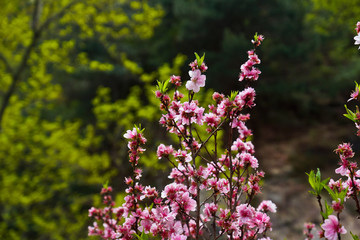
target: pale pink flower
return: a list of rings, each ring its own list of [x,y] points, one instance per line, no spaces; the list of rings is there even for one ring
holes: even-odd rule
[[[192,161],[191,152],[189,152],[179,149],[178,151],[174,152],[173,153],[173,154],[177,161],[184,162],[190,162]]]
[[[177,201],[178,202],[182,205],[182,208],[188,215],[190,211],[195,211],[196,207],[196,201],[189,196],[189,192],[184,192],[181,196]]]
[[[211,218],[216,213],[218,209],[218,205],[214,203],[205,203],[205,204],[203,212],[206,217]]]
[[[354,37],[355,43],[353,44],[357,45],[360,45],[360,32],[358,35]],[[359,48],[360,50],[360,47]]]
[[[161,159],[163,157],[168,158],[170,154],[172,154],[174,150],[173,151],[172,145],[168,146],[163,145],[165,144],[161,144],[158,146],[157,153],[158,159]]]
[[[324,222],[321,227],[324,231],[324,236],[329,240],[338,240],[338,233],[342,234],[346,234],[347,232],[345,228],[339,224],[338,218],[336,216],[332,215],[330,215]]]
[[[173,240],[185,240],[188,238],[184,235],[172,235],[170,239]]]
[[[360,20],[358,23],[357,21],[356,28],[355,29],[358,34],[360,33]]]
[[[201,74],[201,71],[198,69],[193,70],[195,71],[189,71],[189,75],[191,79],[186,83],[186,88],[195,92],[199,92],[200,88],[200,87],[204,87],[205,85],[206,76]]]
[[[135,140],[137,135],[137,131],[136,128],[131,129],[133,130],[126,130],[128,131],[124,134],[124,138],[131,140]]]
[[[271,212],[275,213],[277,208],[277,206],[270,200],[265,200],[261,202],[257,209],[257,211]]]
[[[343,176],[347,176],[349,173],[348,166],[349,168],[349,162],[344,158],[343,158],[340,164],[342,165],[336,169],[335,172],[335,173],[339,174]]]

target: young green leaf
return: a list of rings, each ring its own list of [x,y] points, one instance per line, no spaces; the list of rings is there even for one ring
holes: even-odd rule
[[[239,92],[240,91],[231,91],[231,94],[229,98],[230,101],[234,101]]]
[[[356,116],[356,114],[347,108],[347,105],[344,105],[346,110],[347,114],[344,114],[344,116],[351,120],[355,122]]]
[[[325,202],[325,211],[320,213],[322,214],[321,215],[325,218],[323,219],[327,219],[329,215],[333,212],[333,209],[331,205],[328,205],[326,201]]]
[[[157,86],[156,86],[159,91],[163,94],[164,94],[166,93],[168,89],[167,87],[169,83],[169,81],[167,81],[161,82],[157,80]]]
[[[198,65],[199,68],[201,66],[203,62],[205,57],[205,53],[203,54],[201,58],[200,57],[196,52],[194,52]]]
[[[353,240],[360,240],[359,237],[351,232],[350,233],[351,235]]]
[[[103,184],[103,188],[108,188],[109,180],[108,180]]]
[[[310,191],[310,193],[316,196],[318,196],[320,195],[322,190],[329,180],[329,178],[325,179],[326,180],[321,180],[321,173],[319,169],[317,169],[317,173],[315,174],[313,170],[310,171],[310,173],[306,173],[308,176],[308,181],[310,185],[314,191]]]
[[[135,233],[136,236],[138,240],[149,240],[149,239],[148,235],[144,233],[144,230],[139,237],[139,235]]]

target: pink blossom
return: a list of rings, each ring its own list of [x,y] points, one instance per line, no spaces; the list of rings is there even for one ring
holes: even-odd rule
[[[335,172],[335,173],[339,174],[343,176],[347,176],[349,173],[348,166],[349,168],[349,161],[347,161],[347,160],[343,158],[342,162],[340,164],[342,165],[336,169]]]
[[[188,238],[184,235],[172,235],[170,239],[173,240],[185,240]]]
[[[258,78],[261,73],[262,72],[253,65],[261,63],[260,62],[260,60],[254,52],[255,51],[248,51],[248,55],[249,59],[248,61],[241,65],[240,70],[241,68],[241,72],[239,77],[239,81],[243,81],[245,79],[256,81]]]
[[[161,196],[162,198],[166,198],[172,201],[176,199],[178,193],[184,192],[187,191],[187,187],[184,185],[182,184],[172,183],[167,185],[166,185],[164,190],[162,191]]]
[[[137,131],[136,128],[131,129],[133,130],[126,130],[128,131],[124,134],[124,138],[131,140],[135,140],[137,135]]]
[[[240,92],[237,96],[236,100],[243,103],[240,105],[245,105],[249,107],[254,107],[255,105],[254,100],[255,102],[255,90],[253,88],[249,87]]]
[[[339,198],[338,201],[332,201],[332,206],[333,210],[337,212],[341,212],[344,208],[344,206],[341,202]]]
[[[205,203],[204,209],[203,211],[204,215],[208,218],[210,218],[214,215],[215,215],[218,209],[218,205],[214,203]]]
[[[354,37],[355,43],[354,42],[355,45],[360,45],[360,37],[360,33],[358,33],[358,35]],[[359,46],[359,50],[360,48],[360,46]]]
[[[192,161],[191,152],[189,152],[182,150],[178,149],[180,150],[173,152],[173,156],[175,157],[177,161],[184,162],[190,162]]]
[[[149,198],[153,197],[157,197],[158,196],[158,192],[157,192],[156,188],[148,186],[146,186],[144,192],[145,197]]]
[[[261,202],[257,209],[257,211],[258,211],[269,212],[267,211],[275,213],[276,212],[277,206],[270,200],[265,200]]]
[[[172,154],[174,150],[173,149],[171,145],[169,146],[165,146],[164,144],[160,144],[158,147],[157,152],[158,159],[160,159],[164,157],[164,158],[168,158],[170,154]]]
[[[189,91],[191,90],[195,92],[195,93],[199,92],[200,88],[200,87],[204,87],[205,85],[206,76],[201,74],[201,71],[198,69],[196,69],[192,71],[189,71],[189,75],[191,79],[186,83],[186,87]]]
[[[175,85],[176,86],[181,86],[181,78],[182,77],[173,75],[171,76],[169,81]]]
[[[178,124],[186,125],[190,125],[190,123],[196,123],[200,125],[202,125],[204,116],[203,117],[204,109],[205,108],[199,107],[197,106],[197,102],[193,101],[191,103],[187,102],[183,103],[179,108],[179,113],[175,118]]]
[[[255,169],[258,168],[259,164],[258,165],[258,160],[253,156],[249,153],[244,152],[240,154],[240,158],[244,166],[247,164],[249,164],[251,168]]]
[[[241,221],[241,225],[249,222],[253,217],[255,213],[255,209],[247,204],[241,204],[236,208],[239,218],[240,223]]]
[[[208,126],[213,127],[217,127],[221,120],[220,117],[213,113],[206,113],[204,116],[204,121]]]
[[[360,20],[358,23],[357,21],[356,28],[355,29],[358,34],[360,33]]]
[[[337,217],[333,215],[330,215],[324,222],[321,226],[324,231],[324,236],[329,240],[338,240],[338,233],[342,234],[346,234],[346,232],[347,232],[345,228],[339,224]]]
[[[264,39],[264,36],[262,35],[256,35],[254,40],[251,40],[251,41],[254,45],[255,47],[259,46]]]
[[[188,214],[191,211],[195,211],[196,207],[196,201],[189,196],[189,192],[184,192],[181,196],[181,197],[176,201],[182,205],[182,209]]]
[[[341,143],[343,144],[339,144],[337,149],[334,151],[341,156],[343,156],[345,158],[350,158],[354,157],[354,153],[350,144],[351,143]]]
[[[251,224],[248,226],[252,227],[256,227],[258,228],[258,232],[261,233],[265,231],[266,229],[271,227],[270,221],[270,217],[266,214],[261,212],[256,212],[254,217],[251,220]]]
[[[201,72],[205,72],[208,68],[204,62],[202,63],[200,67],[199,66],[198,61],[197,63],[197,59],[194,60],[194,61],[189,64],[189,66],[190,66],[192,70],[200,69]]]
[[[358,99],[357,100],[360,98],[359,93],[359,88],[360,87],[356,86],[355,91],[353,91],[350,95],[350,99],[349,97],[348,102],[352,100]]]

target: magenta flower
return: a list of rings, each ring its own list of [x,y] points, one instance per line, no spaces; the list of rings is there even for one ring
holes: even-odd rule
[[[240,225],[245,224],[243,223],[248,223],[248,221],[252,220],[255,214],[255,209],[251,206],[246,205],[248,204],[240,204],[236,209],[239,217]]]
[[[199,92],[200,88],[200,87],[204,87],[205,85],[206,76],[201,74],[201,71],[198,69],[193,70],[195,71],[189,71],[189,75],[191,79],[186,83],[186,88],[195,92]]]
[[[342,234],[346,234],[347,232],[345,228],[339,224],[337,217],[333,215],[330,215],[325,221],[323,225],[321,226],[324,231],[324,236],[329,240],[338,240],[338,233]]]

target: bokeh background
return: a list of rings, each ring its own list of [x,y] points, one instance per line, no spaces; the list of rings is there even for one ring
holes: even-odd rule
[[[141,123],[151,144],[142,161],[144,184],[164,186],[169,166],[158,161],[153,151],[158,143],[166,140],[165,131],[157,124],[160,114],[157,101],[153,96],[156,80],[164,81],[173,74],[182,76],[183,81],[187,80],[188,65],[194,58],[193,52],[206,53],[205,60],[208,66],[206,92],[201,96],[206,102],[212,89],[226,94],[244,87],[238,81],[239,67],[247,58],[246,51],[251,48],[250,40],[255,32],[264,34],[265,40],[258,53],[262,61],[260,79],[255,85],[257,92],[256,106],[253,110],[250,126],[253,130],[256,154],[266,174],[262,197],[272,199],[278,206],[278,214],[274,215],[272,238],[277,239],[301,239],[303,221],[320,222],[317,206],[308,192],[306,172],[320,167],[324,177],[333,176],[337,158],[333,151],[341,141],[351,142],[356,150],[360,150],[360,143],[355,134],[354,125],[343,117],[344,107],[356,80],[360,80],[360,55],[353,42],[355,24],[360,18],[360,0],[225,0],[48,0],[14,0],[0,2],[0,239],[87,239],[87,226],[91,223],[86,211],[92,206],[101,206],[99,191],[107,180],[115,189],[120,203],[124,186],[123,179],[131,171],[127,159],[127,149],[123,134],[136,123]],[[350,225],[352,231],[359,234],[359,223],[349,210],[344,218]]]

